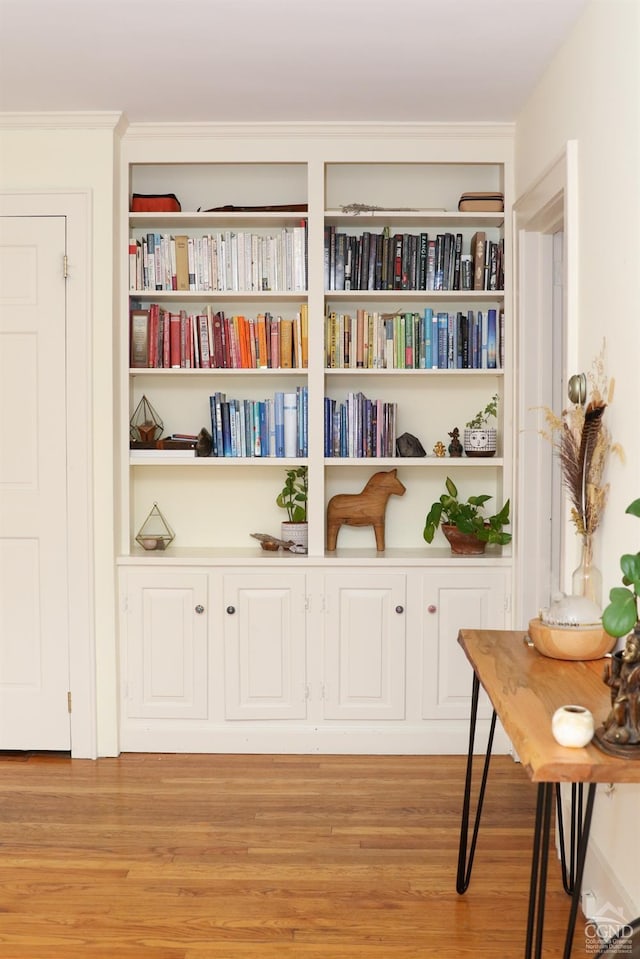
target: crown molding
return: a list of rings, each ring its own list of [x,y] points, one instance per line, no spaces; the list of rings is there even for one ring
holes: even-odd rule
[[[57,112],[31,113],[16,112],[12,113],[0,113],[0,130],[27,130],[37,131],[99,129],[124,132],[126,125],[122,113],[118,112],[104,111],[94,112],[90,111],[68,112],[61,111]]]
[[[457,139],[466,138],[511,140],[514,135],[515,123],[356,123],[351,122],[315,123],[304,122],[296,123],[201,123],[188,122],[184,123],[129,123],[123,137],[126,141],[180,138],[184,141],[189,139],[200,140],[209,138],[230,139],[266,138],[271,139],[349,139],[353,140],[374,139]]]

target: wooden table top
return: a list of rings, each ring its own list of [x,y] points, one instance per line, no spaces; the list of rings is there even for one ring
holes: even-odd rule
[[[551,719],[556,709],[563,705],[574,704],[585,707],[593,713],[596,727],[604,721],[610,710],[610,689],[602,680],[605,659],[581,662],[555,660],[544,656],[526,642],[528,634],[524,631],[477,629],[461,629],[458,640],[488,696],[523,766],[534,782],[640,782],[640,759],[617,758],[604,752],[593,742],[584,748],[562,747],[554,740],[551,729]]]

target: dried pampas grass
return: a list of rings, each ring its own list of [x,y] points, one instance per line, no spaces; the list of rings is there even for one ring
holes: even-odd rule
[[[542,431],[542,435],[551,441],[560,459],[563,480],[571,505],[571,519],[579,535],[591,536],[600,524],[607,500],[609,484],[604,482],[604,474],[609,454],[614,453],[623,459],[623,452],[621,446],[612,443],[610,432],[604,424],[605,409],[613,401],[614,381],[607,379],[604,362],[605,342],[590,371],[587,375],[588,400],[585,406],[574,404],[563,411],[560,417],[545,407],[545,419],[549,428],[548,432]]]

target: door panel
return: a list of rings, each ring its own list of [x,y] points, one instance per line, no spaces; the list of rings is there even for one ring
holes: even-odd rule
[[[402,574],[379,574],[368,571],[356,574],[342,572],[326,576],[327,610],[325,637],[324,716],[328,719],[402,719],[405,715],[405,629],[406,577]]]
[[[227,719],[304,719],[306,715],[306,642],[305,577],[287,572],[286,576],[263,574],[224,575],[225,715]]]
[[[193,719],[206,719],[208,715],[208,650],[207,575],[176,570],[151,571],[141,570],[128,572],[127,585],[126,632],[123,669],[126,693],[124,700],[124,718]]]
[[[68,710],[69,664],[67,547],[66,394],[66,311],[63,257],[65,250],[65,218],[61,216],[39,217],[0,217],[0,748],[70,749],[70,723]]]
[[[506,628],[508,587],[509,577],[506,571],[491,569],[479,571],[461,569],[425,573],[423,579],[424,614],[423,627],[423,718],[436,719],[469,719],[472,676],[465,655],[457,641],[460,628]],[[485,695],[482,691],[478,715],[483,718],[491,715],[491,708]]]

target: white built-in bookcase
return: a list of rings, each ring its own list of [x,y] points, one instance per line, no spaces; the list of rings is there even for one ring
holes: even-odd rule
[[[132,125],[122,137],[118,400],[120,481],[118,547],[120,595],[121,747],[126,750],[228,751],[459,752],[465,751],[471,677],[455,638],[461,625],[510,627],[513,548],[491,548],[480,558],[454,558],[441,535],[428,547],[422,535],[426,513],[450,474],[463,496],[488,492],[501,505],[514,488],[513,438],[514,350],[509,215],[458,213],[459,196],[467,191],[503,191],[508,212],[512,195],[512,129],[508,126],[304,125],[143,125]],[[159,458],[133,464],[129,452],[129,418],[144,394],[162,417],[166,433],[195,433],[211,426],[209,398],[217,389],[232,397],[262,399],[299,386],[308,387],[309,555],[263,551],[251,532],[278,534],[284,513],[274,504],[288,467],[302,461],[276,458]],[[148,231],[200,235],[220,229],[262,231],[300,224],[301,214],[208,214],[195,211],[228,204],[245,205],[308,204],[308,289],[284,293],[142,293],[129,290],[128,239]],[[309,321],[308,368],[287,370],[129,370],[129,308],[137,301],[192,311],[209,305],[228,314],[253,315],[266,311],[290,318],[306,303]],[[325,313],[422,312],[427,305],[446,311],[504,309],[505,320],[504,367],[496,370],[361,370],[324,368]],[[505,291],[327,291],[324,280],[325,228],[332,226],[343,232],[463,233],[466,248],[476,230],[505,241]],[[429,455],[424,458],[326,458],[324,454],[324,396],[340,400],[357,391],[398,405],[397,431],[417,435]],[[332,494],[360,491],[373,473],[396,468],[406,495],[388,499],[385,552],[376,552],[373,528],[341,528],[336,553],[325,552],[325,511]],[[463,426],[497,392],[500,396],[497,455],[491,459],[439,458],[431,453],[438,439],[448,446],[450,429]],[[134,538],[155,502],[173,529],[176,539],[166,551],[144,552]],[[184,212],[171,215],[129,215],[130,193],[176,193]],[[387,208],[353,217],[340,209],[354,203]]]
[[[459,195],[468,190],[498,190],[510,196],[510,137],[499,128],[387,128],[315,130],[307,128],[163,128],[135,126],[123,140],[122,285],[120,328],[122,503],[119,552],[124,555],[140,551],[133,538],[155,501],[177,533],[173,550],[257,553],[250,532],[277,532],[284,513],[273,503],[291,460],[215,458],[128,464],[128,419],[143,393],[162,416],[166,434],[210,428],[209,396],[218,389],[238,398],[261,398],[305,385],[309,396],[309,556],[324,557],[326,503],[335,492],[358,492],[372,472],[397,466],[408,493],[388,500],[386,548],[411,560],[435,557],[440,546],[427,547],[422,538],[424,514],[451,472],[462,493],[487,492],[502,500],[511,492],[513,327],[508,285],[505,292],[325,291],[323,278],[324,228],[329,224],[351,234],[365,230],[418,233],[462,232],[466,251],[476,229],[505,239],[507,279],[510,273],[508,219],[499,214],[457,213]],[[308,290],[301,293],[131,293],[128,288],[127,239],[150,230],[198,235],[224,228],[262,231],[300,222],[300,214],[207,214],[194,211],[231,203],[237,205],[308,203]],[[309,362],[307,370],[211,371],[128,371],[128,322],[130,295],[145,306],[154,301],[169,309],[199,310],[206,307],[249,316],[265,311],[291,318],[305,301],[309,315]],[[324,370],[324,317],[326,311],[423,311],[426,305],[441,310],[485,310],[492,306],[505,311],[505,368],[497,370]],[[426,459],[324,459],[324,395],[343,401],[350,390],[398,404],[397,433],[407,431],[419,437],[429,455]],[[439,459],[431,453],[437,440],[449,444],[448,431],[459,428],[496,392],[500,393],[499,446],[495,459]],[[184,212],[170,215],[127,215],[129,196],[132,192],[177,194]],[[365,556],[376,552],[372,530],[343,528],[338,539],[338,555],[347,548]],[[343,214],[340,207],[356,202],[389,208],[386,212]]]

